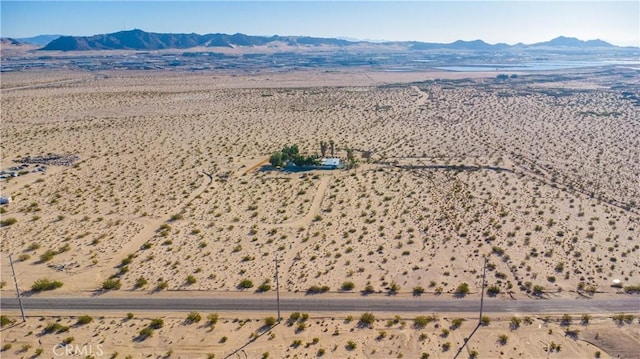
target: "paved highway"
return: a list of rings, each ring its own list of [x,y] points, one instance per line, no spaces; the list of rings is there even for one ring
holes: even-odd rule
[[[159,297],[139,297],[135,298],[115,297],[56,297],[23,297],[25,311],[52,311],[67,310],[90,311],[275,311],[277,307],[275,298],[218,298],[186,297],[175,298]],[[300,298],[282,298],[280,302],[281,311],[328,312],[362,312],[366,311],[379,312],[455,312],[459,313],[478,312],[480,305],[477,299],[408,298],[378,297],[344,298],[323,298],[319,295]],[[484,312],[493,313],[611,313],[623,312],[627,313],[640,312],[640,296],[626,296],[621,298],[607,299],[502,300],[494,299],[485,299]],[[17,310],[19,306],[16,298],[4,297],[0,299],[0,309],[5,310]]]

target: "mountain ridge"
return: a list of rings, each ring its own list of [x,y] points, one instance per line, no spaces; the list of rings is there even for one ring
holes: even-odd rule
[[[560,36],[546,42],[535,43],[529,45],[520,43],[512,45],[502,43],[490,44],[480,39],[471,41],[459,40],[449,43],[435,43],[415,41],[388,41],[384,42],[354,41],[337,38],[328,38],[305,36],[256,36],[239,33],[233,34],[214,33],[202,35],[193,33],[160,33],[148,32],[138,29],[119,31],[119,32],[89,36],[61,36],[51,41],[39,50],[72,51],[109,50],[147,50],[186,49],[196,47],[228,47],[226,48],[261,46],[277,42],[283,43],[290,46],[331,46],[346,47],[358,44],[366,44],[375,46],[384,45],[400,44],[407,45],[410,50],[426,50],[439,49],[485,51],[498,51],[516,48],[531,48],[556,47],[569,49],[614,48],[618,47],[602,40],[590,40],[584,41],[576,38]]]

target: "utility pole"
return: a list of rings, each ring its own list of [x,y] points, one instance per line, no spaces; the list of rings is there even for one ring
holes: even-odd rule
[[[18,281],[15,272],[12,259],[11,254],[9,254],[9,258],[15,285],[17,294],[17,298],[19,303],[20,308],[23,321],[24,322],[26,322],[26,319],[24,311],[21,295],[17,281]]]
[[[482,281],[481,300],[480,310],[479,323],[483,322],[482,321],[483,307],[483,303],[485,288],[485,278],[487,262],[487,258],[485,255],[484,260],[482,276]]]
[[[278,264],[278,255],[276,252],[275,259],[275,276],[276,284],[277,304],[277,321],[279,322],[281,321],[280,304],[279,285]]]

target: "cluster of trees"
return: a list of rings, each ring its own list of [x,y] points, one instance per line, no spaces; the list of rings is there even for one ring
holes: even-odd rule
[[[269,160],[270,164],[276,167],[283,167],[286,163],[291,162],[298,166],[304,166],[319,165],[320,161],[316,155],[304,156],[300,154],[298,146],[294,144],[290,146],[286,146],[280,151],[276,152],[272,154]]]

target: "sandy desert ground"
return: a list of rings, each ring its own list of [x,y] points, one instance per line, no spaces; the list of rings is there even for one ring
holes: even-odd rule
[[[157,291],[214,291],[256,296],[273,293],[274,256],[279,254],[282,295],[327,287],[323,296],[358,295],[363,291],[452,296],[460,284],[468,283],[470,296],[480,296],[483,258],[488,256],[487,284],[499,298],[616,296],[640,285],[640,184],[640,122],[637,105],[622,92],[638,93],[638,71],[621,68],[584,69],[570,74],[531,73],[501,81],[492,73],[375,73],[362,70],[255,74],[148,72],[27,72],[2,74],[2,115],[1,169],[17,166],[14,160],[52,153],[79,157],[71,166],[48,165],[45,172],[28,173],[1,183],[2,195],[14,199],[2,208],[2,261],[2,296],[15,295],[7,257],[12,252],[22,291],[29,291],[36,280],[46,278],[64,283],[61,288],[35,295],[90,293],[102,289],[108,280],[122,291],[151,295]],[[248,347],[249,358],[270,350],[271,357],[314,357],[321,346],[329,357],[417,357],[427,351],[434,357],[451,357],[474,326],[468,323],[445,337],[440,332],[450,324],[441,315],[422,341],[408,316],[404,328],[377,320],[374,330],[356,328],[358,320],[346,324],[341,317],[320,318],[311,312],[310,326],[300,336],[284,324],[272,329],[276,337]],[[113,313],[87,325],[91,330],[70,329],[78,344],[87,342],[89,333],[104,333],[105,343],[121,353],[164,355],[169,349],[182,358],[209,353],[199,343],[213,341],[213,352],[226,354],[262,327],[264,315],[237,314],[238,320],[251,320],[245,327],[223,312],[226,321],[211,332],[199,325],[182,325],[184,314],[168,315],[163,333],[138,343],[130,338],[144,326],[142,319],[127,321]],[[638,323],[617,326],[608,318],[595,318],[574,340],[555,326],[552,335],[540,318],[516,331],[509,331],[509,318],[497,318],[498,324],[480,328],[468,346],[482,357],[592,357],[599,349],[605,358],[617,346],[583,340],[594,333],[626,333],[636,345],[640,340]],[[294,143],[306,154],[320,153],[319,141],[335,141],[336,156],[346,158],[346,148],[354,149],[359,166],[351,170],[286,172],[263,165],[271,153]],[[53,318],[2,330],[2,344],[16,342],[7,354],[28,358],[38,346],[40,327]],[[542,351],[551,339],[563,346],[559,354]],[[229,345],[220,342],[217,333],[231,333]],[[495,343],[503,331],[511,339],[503,346]],[[46,344],[67,336],[41,336]],[[298,349],[289,345],[297,336],[304,342]],[[345,350],[347,340],[357,341],[355,350]],[[336,337],[326,334],[338,326],[342,334]],[[388,331],[388,338],[377,339],[379,329]],[[611,287],[613,279],[622,281],[622,288]],[[319,344],[304,344],[319,336]],[[450,340],[451,351],[440,348]],[[75,319],[61,317],[66,326]],[[20,353],[21,344],[32,346]]]
[[[155,358],[352,358],[518,358],[604,358],[633,357],[637,352],[637,324],[600,316],[584,317],[580,315],[532,317],[524,315],[502,316],[490,316],[488,325],[477,326],[478,318],[453,314],[445,316],[429,313],[422,315],[402,315],[390,313],[374,313],[371,324],[360,322],[366,313],[334,313],[318,315],[297,312],[286,313],[281,323],[270,327],[273,318],[261,313],[152,313],[122,313],[102,312],[90,315],[50,314],[32,318],[25,324],[19,324],[3,332],[2,349],[3,357],[28,358],[32,357]],[[157,327],[143,336],[140,331],[154,325],[154,319]]]

